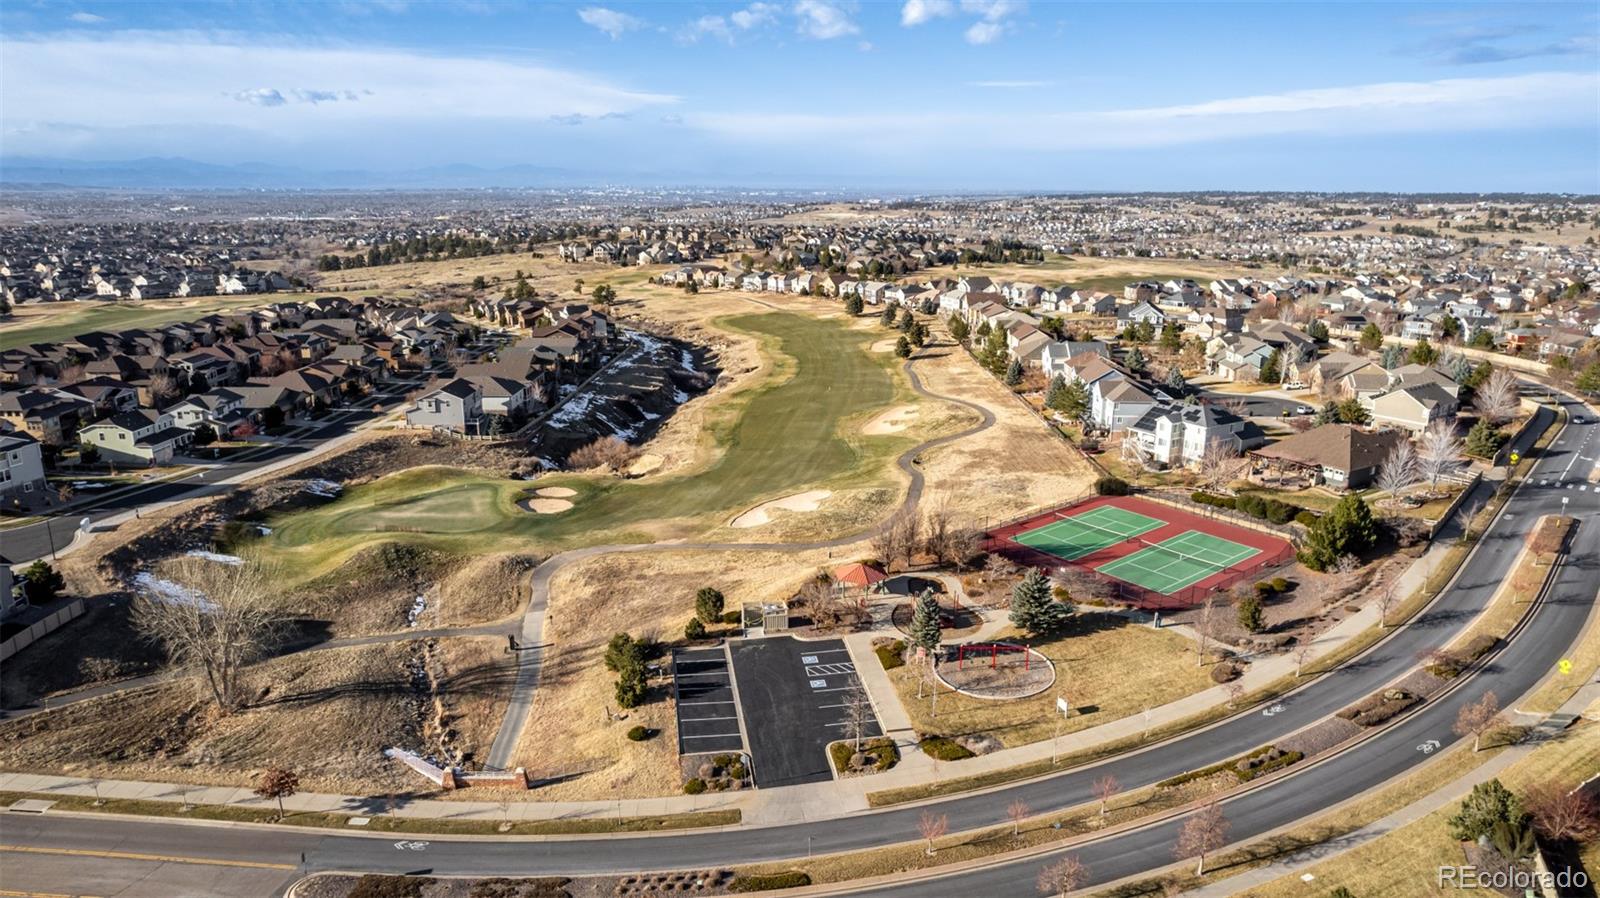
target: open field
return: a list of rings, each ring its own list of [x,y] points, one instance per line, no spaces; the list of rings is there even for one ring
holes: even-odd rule
[[[1031,640],[1012,630],[997,634],[994,640],[1029,645],[1050,660],[1056,667],[1056,685],[1040,694],[1016,701],[994,701],[968,697],[941,687],[935,715],[927,697],[918,699],[917,670],[910,664],[888,672],[917,731],[952,736],[990,734],[1009,748],[1054,737],[1058,721],[1063,735],[1138,713],[1213,686],[1207,668],[1196,666],[1194,643],[1174,633],[1136,624],[1122,617],[1090,610],[1077,615],[1060,635]],[[1056,696],[1066,696],[1076,711],[1063,721],[1055,708]]]
[[[549,643],[540,684],[525,732],[514,757],[545,782],[531,794],[539,800],[632,797],[678,793],[675,713],[664,681],[655,681],[644,705],[626,712],[626,720],[606,721],[605,710],[617,711],[613,691],[615,676],[600,663],[606,642],[616,631],[677,641],[693,612],[695,590],[708,584],[724,592],[729,610],[739,609],[741,602],[788,598],[817,568],[856,557],[823,550],[806,552],[660,552],[604,555],[571,565],[554,578],[544,636]],[[624,734],[632,725],[643,725],[660,732],[645,743],[628,742]]]
[[[629,481],[618,478],[571,475],[539,479],[538,487],[563,486],[577,490],[572,510],[550,515],[527,514],[514,504],[532,484],[440,469],[406,472],[349,490],[343,498],[318,509],[271,521],[276,532],[258,543],[267,558],[306,575],[325,570],[361,545],[393,538],[462,552],[565,547],[609,541],[656,541],[693,534],[760,501],[822,484],[836,489],[883,485],[893,458],[913,441],[903,434],[864,438],[844,422],[863,422],[893,402],[911,401],[896,385],[892,362],[865,351],[867,336],[838,322],[794,314],[762,313],[723,319],[725,326],[760,336],[773,361],[758,386],[738,392],[704,422],[712,440],[724,450],[707,465],[688,473]]]
[[[435,757],[472,759],[493,740],[512,675],[501,638],[456,638],[377,644],[283,657],[254,666],[248,673],[249,707],[228,716],[217,716],[193,679],[162,685],[131,700],[122,695],[104,698],[0,727],[0,766],[10,770],[63,772],[131,779],[244,786],[266,765],[286,766],[300,774],[304,791],[375,793],[431,791],[432,785],[381,756],[383,748],[402,747]]]
[[[114,331],[135,328],[147,328],[196,319],[209,314],[261,307],[275,302],[308,298],[281,294],[257,294],[248,296],[226,297],[214,296],[185,299],[109,302],[76,302],[21,305],[13,308],[13,318],[0,323],[0,350],[38,342],[55,342],[95,330]]]

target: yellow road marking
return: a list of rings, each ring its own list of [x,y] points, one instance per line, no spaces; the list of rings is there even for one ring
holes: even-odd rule
[[[297,865],[193,857],[174,855],[160,855],[97,850],[17,846],[0,844],[0,852],[11,852],[58,855],[199,865],[215,865],[262,869],[297,870]]]

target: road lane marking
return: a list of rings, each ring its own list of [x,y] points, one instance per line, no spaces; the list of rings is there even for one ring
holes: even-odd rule
[[[81,849],[34,847],[0,844],[0,852],[27,853],[155,862],[197,865],[212,865],[262,869],[297,870],[297,865],[222,859],[212,859],[175,855],[163,855]]]
[[[6,889],[0,889],[0,896],[7,898],[97,898],[97,896],[83,895],[71,895],[63,893],[57,893],[21,891]]]

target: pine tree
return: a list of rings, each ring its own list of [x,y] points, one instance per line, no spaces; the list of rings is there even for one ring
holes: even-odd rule
[[[1438,353],[1426,338],[1420,338],[1412,348],[1409,354],[1409,361],[1414,364],[1425,365],[1431,365],[1438,359]]]
[[[1173,365],[1168,368],[1167,376],[1165,380],[1166,386],[1173,391],[1184,391],[1187,387],[1187,383],[1186,379],[1177,365]]]
[[[894,350],[897,357],[904,359],[910,357],[912,353],[912,347],[911,342],[905,335],[901,335],[897,339]]]
[[[1504,436],[1485,419],[1480,418],[1469,431],[1465,444],[1466,453],[1475,457],[1487,459],[1493,458],[1499,450],[1504,441]]]
[[[1067,387],[1064,375],[1056,374],[1051,378],[1045,394],[1045,403],[1046,407],[1059,411],[1064,400]]]
[[[932,589],[923,591],[916,599],[909,631],[909,641],[912,646],[920,647],[931,653],[937,649],[941,638],[940,629],[941,610]]]
[[[1326,571],[1345,555],[1358,554],[1370,548],[1376,541],[1376,526],[1369,507],[1360,496],[1347,495],[1309,527],[1306,541],[1300,552],[1300,560],[1313,570]]]
[[[1579,375],[1574,383],[1575,388],[1585,394],[1592,396],[1600,392],[1600,360],[1587,365]]]
[[[1135,374],[1142,374],[1148,366],[1147,359],[1142,351],[1136,346],[1129,350],[1125,359],[1128,370]]]
[[[1360,343],[1362,348],[1368,351],[1375,351],[1382,347],[1384,342],[1382,332],[1375,323],[1368,323],[1361,332]]]
[[[859,294],[852,292],[845,300],[844,308],[850,316],[859,316],[864,309],[864,304]]]
[[[1032,569],[1013,589],[1009,619],[1013,625],[1032,634],[1039,634],[1057,630],[1066,623],[1072,612],[1071,606],[1063,602],[1057,602],[1053,597],[1051,583],[1038,569]]]
[[[1020,359],[1012,358],[1007,366],[1004,378],[1004,383],[1008,386],[1015,387],[1022,383],[1024,376],[1024,369]]]
[[[952,314],[948,320],[947,325],[953,339],[964,344],[970,335],[970,329],[968,323],[957,314]]]
[[[1260,370],[1259,380],[1263,383],[1269,384],[1281,382],[1282,377],[1282,357],[1281,350],[1274,349]]]

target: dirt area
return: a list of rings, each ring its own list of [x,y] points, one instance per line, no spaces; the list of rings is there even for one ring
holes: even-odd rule
[[[1056,506],[1086,493],[1097,473],[1072,446],[1051,431],[940,329],[937,343],[920,355],[916,370],[929,390],[980,404],[995,414],[995,425],[975,435],[924,453],[920,461],[929,485],[924,500],[931,507],[945,501],[958,518],[976,526],[1022,515],[1027,511]]]
[[[674,706],[664,678],[653,679],[646,703],[611,720],[618,712],[613,692],[615,676],[600,663],[606,641],[618,631],[676,642],[693,613],[695,590],[710,584],[725,593],[727,610],[738,610],[741,602],[788,598],[806,578],[830,561],[828,552],[694,552],[611,554],[580,562],[562,571],[551,585],[551,604],[543,634],[549,645],[529,725],[514,757],[545,784],[529,793],[530,799],[549,800],[645,797],[679,792]],[[629,742],[624,734],[636,724],[659,732],[646,742]]]
[[[914,406],[896,406],[869,421],[862,431],[865,436],[885,435],[902,431],[918,416],[918,409]]]
[[[245,710],[219,717],[191,679],[163,685],[130,701],[113,696],[0,726],[0,765],[7,769],[220,785],[246,785],[265,765],[285,766],[301,774],[302,790],[367,794],[428,792],[432,786],[382,757],[383,748],[404,747],[445,761],[470,763],[493,740],[513,671],[505,659],[503,640],[459,638],[370,645],[289,656],[253,667],[246,678],[253,697]]]

